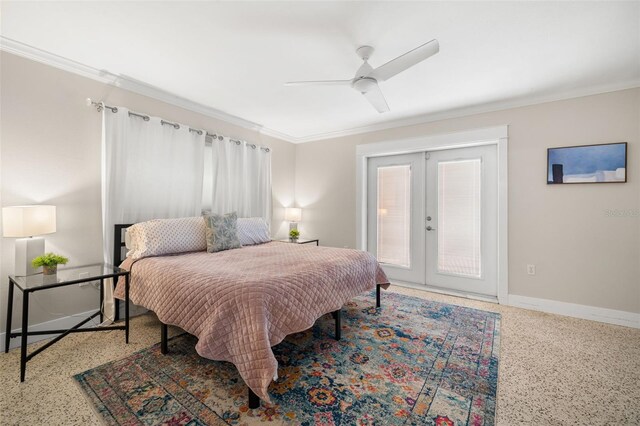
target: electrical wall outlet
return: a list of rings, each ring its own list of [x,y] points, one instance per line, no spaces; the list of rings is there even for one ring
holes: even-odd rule
[[[535,265],[531,264],[528,264],[527,267],[527,274],[531,275],[535,275],[536,274]]]

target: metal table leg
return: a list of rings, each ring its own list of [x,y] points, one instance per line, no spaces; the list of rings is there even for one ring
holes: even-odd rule
[[[10,341],[11,327],[12,317],[13,299],[14,285],[13,281],[9,280],[8,296],[7,311],[6,325],[5,344],[5,353],[9,352]]]
[[[99,314],[100,323],[102,324],[104,320],[103,315],[104,294],[104,279],[100,279],[100,291],[99,304],[100,316]]]
[[[24,383],[26,371],[27,353],[28,313],[29,307],[29,291],[23,291],[22,321],[21,343],[20,376],[20,381]]]
[[[119,320],[120,318],[120,304],[118,299],[114,299],[114,322]],[[114,283],[114,290],[117,282],[117,280],[116,278],[112,278],[112,279]]]

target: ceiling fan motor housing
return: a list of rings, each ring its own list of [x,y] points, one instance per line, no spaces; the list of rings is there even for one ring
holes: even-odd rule
[[[356,90],[362,93],[366,93],[377,86],[377,82],[374,78],[368,77],[355,78],[351,86]]]

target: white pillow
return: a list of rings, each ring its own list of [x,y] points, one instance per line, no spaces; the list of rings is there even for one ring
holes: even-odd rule
[[[243,246],[248,245],[252,245],[270,242],[271,239],[268,227],[264,219],[260,217],[255,217],[251,218],[237,218],[237,232],[238,238]]]
[[[131,250],[133,248],[133,244],[131,240],[131,236],[129,233],[128,229],[125,229],[124,233],[125,237],[125,248],[126,246],[127,250]]]
[[[172,219],[158,219],[139,223],[132,226],[127,229],[130,239],[130,249],[127,253],[128,258],[139,259],[145,257],[206,250],[206,226],[203,216]]]

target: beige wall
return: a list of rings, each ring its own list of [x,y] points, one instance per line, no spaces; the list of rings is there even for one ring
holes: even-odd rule
[[[3,52],[0,57],[1,65],[1,81],[0,180],[2,184],[0,195],[2,206],[42,203],[57,205],[57,233],[46,236],[46,250],[62,253],[71,259],[70,264],[78,265],[102,261],[100,162],[101,128],[101,114],[85,105],[86,97],[104,101],[110,105],[122,105],[131,109],[265,145],[273,149],[272,157],[274,210],[272,228],[275,235],[284,237],[287,231],[283,206],[290,206],[294,197],[294,173],[295,145],[282,141],[146,97]],[[77,287],[36,294],[31,310],[31,325],[55,318],[89,310],[97,305],[98,292],[91,287]],[[2,239],[0,270],[0,330],[4,332],[7,286],[7,275],[13,272],[14,248],[13,239]],[[20,310],[17,301],[13,324],[17,326]]]
[[[101,261],[100,160],[100,114],[83,103],[89,97],[273,147],[274,235],[285,236],[287,224],[282,220],[284,207],[293,204],[295,188],[296,202],[304,208],[302,230],[305,236],[320,237],[322,245],[355,247],[355,146],[359,144],[509,124],[509,255],[510,293],[640,313],[640,216],[606,217],[605,209],[639,211],[640,203],[640,89],[629,90],[484,114],[318,142],[294,145],[230,124],[3,52],[0,56],[1,67],[0,140],[0,202],[2,206],[33,203],[50,203],[58,206],[58,231],[46,238],[48,250],[64,253],[76,265]],[[617,141],[629,141],[629,183],[602,185],[546,186],[546,147]],[[32,310],[32,324],[90,309],[96,305],[97,292],[89,287],[68,289],[37,295]],[[3,239],[0,254],[0,331],[4,330],[7,276],[13,269],[13,240]],[[526,263],[537,264],[537,275],[526,275]]]
[[[303,209],[302,233],[307,237],[318,237],[323,245],[354,247],[356,214],[355,145],[509,124],[508,160],[509,174],[509,293],[519,295],[640,313],[640,131],[640,88],[488,113],[418,125],[298,145],[296,149],[296,201]],[[553,186],[546,185],[546,149],[550,147],[628,141],[628,184]],[[607,209],[632,212],[625,217],[606,217]],[[526,264],[536,264],[536,276],[526,275]]]

